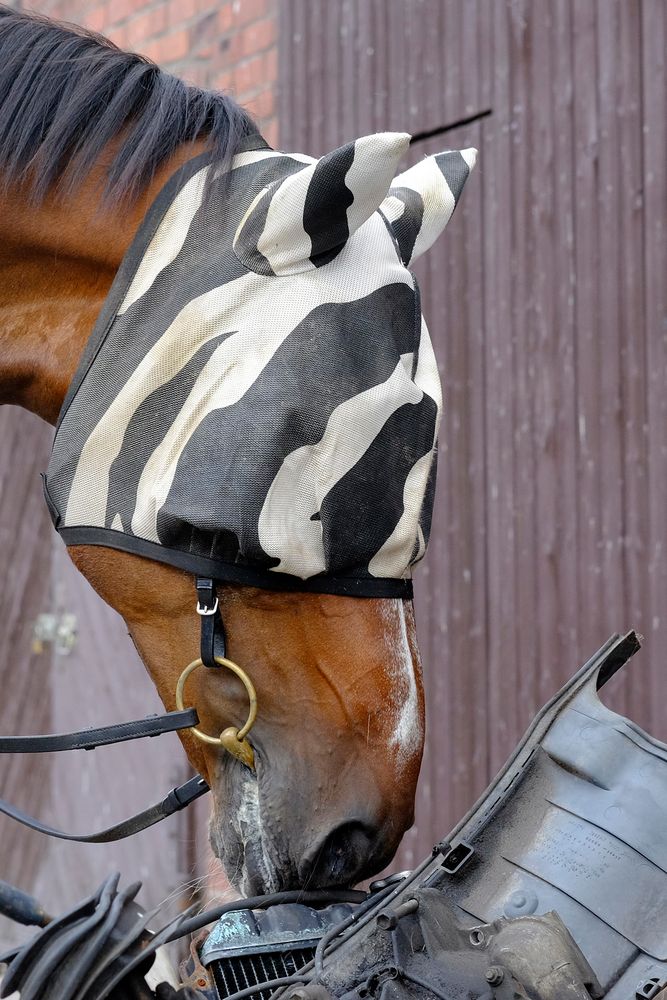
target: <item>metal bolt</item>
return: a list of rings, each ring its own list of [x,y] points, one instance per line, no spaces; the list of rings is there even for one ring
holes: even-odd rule
[[[501,984],[504,978],[504,970],[497,966],[490,966],[487,971],[485,978],[489,985],[496,986]]]

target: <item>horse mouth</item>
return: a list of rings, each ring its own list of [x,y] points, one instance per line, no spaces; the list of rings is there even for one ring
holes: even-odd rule
[[[283,888],[276,872],[267,868],[266,860],[261,851],[252,844],[244,845],[244,852],[242,866],[242,879],[239,886],[239,891],[245,896],[263,895],[278,891]]]
[[[244,896],[262,895],[289,890],[319,889],[348,887],[357,880],[339,856],[347,845],[359,837],[363,843],[358,845],[359,856],[363,856],[367,840],[355,824],[341,824],[339,838],[335,830],[297,861],[293,856],[285,829],[286,823],[279,819],[280,805],[275,804],[269,815],[262,808],[260,786],[256,774],[231,761],[219,776],[224,778],[231,793],[225,794],[217,783],[209,831],[212,850],[220,862],[231,885]]]
[[[225,768],[225,784],[230,788],[230,794],[221,795],[222,805],[218,806],[214,799],[214,807],[210,823],[209,837],[213,852],[220,861],[230,883],[240,893],[245,896],[266,894],[294,887],[284,865],[279,865],[274,861],[263,826],[260,805],[259,786],[256,774],[233,762],[231,768]]]
[[[213,808],[210,825],[210,843],[232,886],[243,895],[260,895],[290,890],[347,888],[383,869],[391,861],[403,830],[387,821],[381,826],[375,826],[361,807],[345,815],[342,807],[338,816],[314,804],[310,818],[304,821],[295,816],[294,801],[287,790],[288,783],[275,780],[275,771],[263,772],[259,760],[259,776],[228,756],[220,762],[213,783]]]

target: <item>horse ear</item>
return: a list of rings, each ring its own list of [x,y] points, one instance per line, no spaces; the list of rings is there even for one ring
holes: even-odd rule
[[[282,275],[298,273],[324,265],[335,258],[351,235],[376,211],[387,194],[399,160],[408,148],[409,135],[402,133],[381,133],[364,137],[337,149],[287,177],[268,186],[255,198],[242,219],[234,239],[234,252],[248,268],[265,275]]]
[[[391,225],[397,240],[402,260],[406,266],[413,262],[432,245],[448,223],[467,179],[476,162],[477,150],[471,148],[461,151],[448,151],[426,158],[394,179],[387,197],[380,208]]]

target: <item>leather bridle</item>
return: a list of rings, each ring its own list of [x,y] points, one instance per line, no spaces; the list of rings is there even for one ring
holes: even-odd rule
[[[200,739],[223,747],[249,767],[254,767],[254,754],[245,737],[254,721],[256,709],[254,689],[245,671],[226,658],[224,627],[220,613],[215,581],[210,578],[196,577],[197,609],[201,624],[200,657],[186,668],[179,681],[179,702],[187,676],[199,665],[218,670],[226,667],[238,675],[248,690],[251,706],[247,723],[239,730],[229,726],[218,738],[208,736],[197,729],[199,719],[196,709],[180,706],[178,710],[138,720],[65,734],[26,736],[0,737],[0,754],[59,752],[73,750],[92,750],[98,747],[189,729]],[[0,798],[0,812],[27,827],[50,837],[84,843],[104,843],[124,839],[150,827],[184,808],[209,791],[209,785],[199,773],[184,783],[170,790],[164,799],[125,820],[97,833],[82,835],[69,834],[43,823]]]

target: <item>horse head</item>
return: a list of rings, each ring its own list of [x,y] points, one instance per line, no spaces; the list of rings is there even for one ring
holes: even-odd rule
[[[103,200],[104,183],[147,107],[157,137],[160,101],[145,100],[111,136],[102,103],[99,126],[108,137],[103,150],[65,194],[47,190],[36,205],[29,179],[6,185],[2,290],[5,354],[0,379],[4,401],[19,402],[51,418],[62,403],[45,490],[51,514],[76,563],[104,599],[120,612],[166,706],[172,708],[182,667],[198,656],[199,630],[193,574],[216,578],[228,656],[249,672],[258,694],[258,716],[250,735],[255,768],[185,732],[182,737],[188,756],[213,788],[211,840],[232,881],[247,891],[344,884],[372,875],[389,862],[412,818],[424,736],[424,704],[409,579],[428,542],[434,485],[436,440],[441,402],[438,372],[410,264],[433,243],[449,219],[474,161],[474,151],[441,153],[396,176],[409,136],[390,133],[364,137],[318,159],[269,150],[246,121],[243,135],[227,136],[226,161],[207,146],[213,116],[199,113],[199,130],[165,154],[124,213]],[[245,721],[244,689],[230,673],[202,668],[188,680],[187,697],[209,734]],[[111,57],[147,89],[136,62],[149,67],[151,87],[167,86],[156,66],[114,49]],[[96,51],[96,73],[105,61],[98,38],[77,34],[81,60],[70,72],[85,76],[85,52]],[[37,20],[40,40],[53,31],[52,59],[68,30]],[[241,114],[227,97],[210,95],[219,116]],[[0,112],[0,171],[9,127]],[[15,24],[26,33],[32,19],[12,13]],[[11,35],[0,17],[0,51]],[[5,172],[13,179],[16,163],[5,153]],[[78,130],[77,149],[92,141]]]

